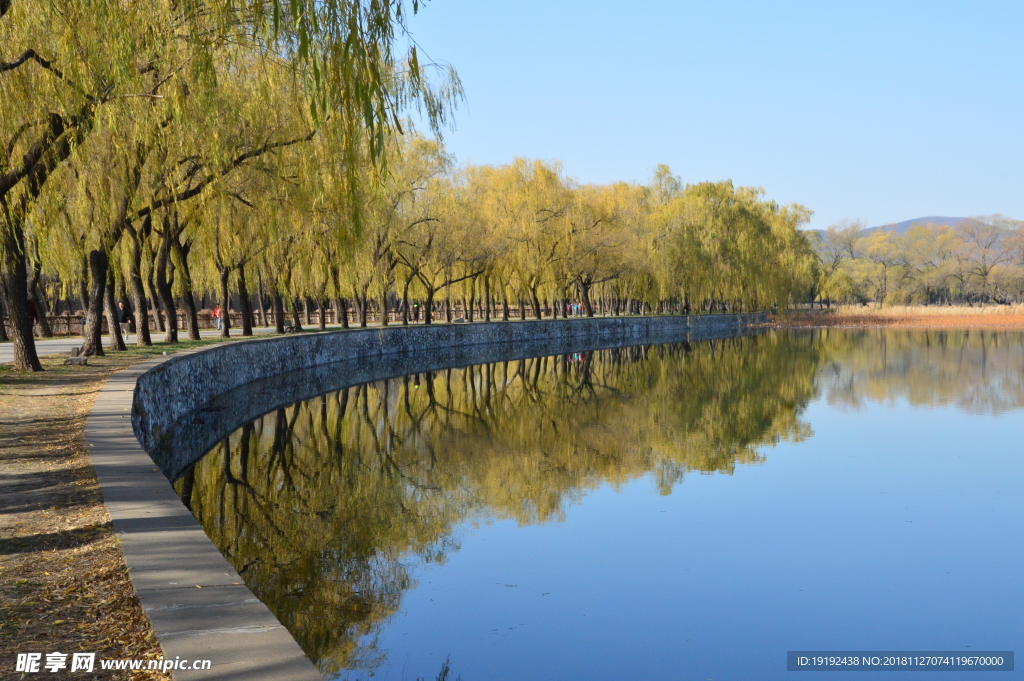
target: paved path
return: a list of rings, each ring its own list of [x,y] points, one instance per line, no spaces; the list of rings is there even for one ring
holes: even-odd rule
[[[83,341],[80,336],[73,336],[48,339],[35,339],[37,353],[41,356],[71,352],[73,348],[80,347]],[[0,343],[0,363],[12,362],[14,358],[13,344],[9,342]],[[220,332],[215,329],[202,329],[199,334],[204,338],[217,337]],[[275,328],[254,327],[253,334],[260,334],[273,333]],[[152,332],[154,341],[162,340],[164,332]],[[241,329],[231,328],[232,336],[240,336]],[[179,338],[186,338],[186,331],[180,329]],[[104,336],[104,348],[108,341],[108,336]],[[135,336],[131,334],[130,339],[134,342]]]
[[[205,670],[174,670],[173,681],[324,681],[322,676],[276,617],[248,588],[206,534],[135,437],[130,416],[137,377],[170,358],[158,357],[112,375],[99,394],[85,426],[87,449],[94,468],[138,598],[149,619],[166,659],[211,660],[212,666]],[[201,348],[184,351],[194,354]]]

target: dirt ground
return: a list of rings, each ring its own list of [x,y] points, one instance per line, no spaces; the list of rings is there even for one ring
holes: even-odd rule
[[[67,652],[68,669],[56,673],[40,670],[46,678],[103,679],[168,679],[159,672],[99,671],[98,661],[94,674],[70,673],[71,652],[95,652],[99,658],[159,658],[162,654],[136,597],[92,467],[84,446],[84,423],[99,390],[111,374],[168,349],[160,343],[151,349],[135,349],[90,359],[90,366],[61,366],[65,356],[43,357],[44,373],[20,374],[0,364],[0,679],[21,679],[15,668],[17,653],[40,653]],[[179,343],[176,350],[216,341]]]

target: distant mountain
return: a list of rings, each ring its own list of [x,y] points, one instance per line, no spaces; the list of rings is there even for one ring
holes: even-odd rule
[[[971,218],[956,217],[928,216],[886,225],[882,225],[865,229],[864,232],[883,231],[892,231],[898,233],[906,232],[912,225],[919,224],[923,225],[928,224],[954,226]]]
[[[912,226],[916,224],[920,224],[924,225],[929,224],[954,226],[965,221],[971,220],[971,218],[959,217],[928,216],[885,225],[881,225],[864,229],[861,233],[866,233],[878,231],[892,231],[898,233],[904,233]],[[820,229],[806,230],[824,236],[826,230]]]

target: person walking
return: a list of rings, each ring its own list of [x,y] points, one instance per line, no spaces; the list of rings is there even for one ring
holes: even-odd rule
[[[222,318],[223,310],[219,305],[215,305],[212,312],[212,315],[216,321],[216,328],[221,331],[222,325]]]
[[[123,339],[127,342],[133,317],[131,309],[124,301],[119,301],[117,315]]]

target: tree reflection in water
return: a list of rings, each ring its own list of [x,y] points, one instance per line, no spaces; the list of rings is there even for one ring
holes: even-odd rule
[[[214,542],[325,673],[377,667],[387,653],[376,646],[375,634],[399,607],[403,592],[415,583],[411,572],[419,561],[440,562],[458,547],[455,530],[460,523],[512,518],[522,524],[560,521],[569,505],[602,484],[620,485],[649,473],[662,494],[669,494],[688,472],[731,473],[737,464],[761,463],[760,447],[811,435],[798,415],[815,393],[815,379],[820,365],[819,334],[772,333],[735,339],[617,349],[483,365],[410,376],[345,389],[271,412],[233,432],[174,484]]]
[[[818,349],[828,360],[820,375],[820,390],[831,405],[858,409],[868,402],[883,402],[902,399],[918,407],[953,406],[970,413],[998,414],[1024,406],[1024,333],[980,329],[962,330],[901,330],[891,329],[845,330],[827,329],[818,332]]]

